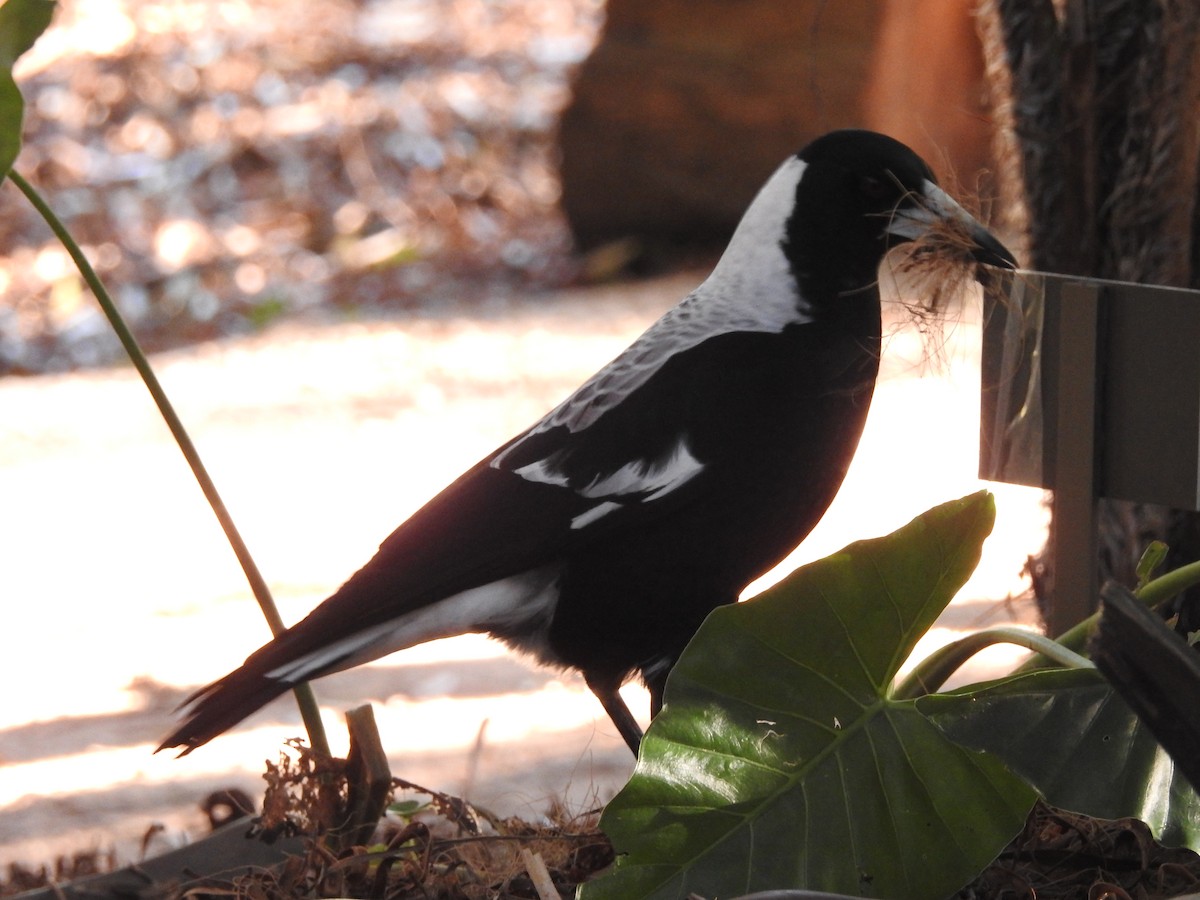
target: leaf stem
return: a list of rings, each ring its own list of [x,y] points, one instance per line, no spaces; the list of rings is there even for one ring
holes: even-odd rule
[[[142,350],[98,276],[75,240],[33,186],[13,169],[6,175],[24,195],[43,218],[70,255],[98,302],[151,395],[221,526],[240,564],[273,635],[281,633],[285,627],[268,587],[206,469],[193,443]],[[294,692],[313,750],[328,756],[330,752],[315,696],[309,684],[296,685]]]
[[[1200,584],[1200,560],[1175,569],[1149,581],[1133,592],[1146,606],[1153,608],[1192,587]],[[1097,611],[1065,632],[1056,639],[1056,643],[1072,651],[1082,652],[1098,626],[1100,612]],[[1038,653],[1015,670],[1014,675],[1050,666],[1054,662],[1044,653]]]
[[[1192,587],[1200,583],[1200,561],[1184,565],[1149,581],[1134,593],[1148,606],[1154,607]]]
[[[1041,634],[1017,628],[999,627],[971,634],[944,646],[920,662],[892,692],[893,700],[910,700],[938,690],[970,657],[987,647],[1000,643],[1009,643],[1032,650],[1067,668],[1094,668],[1091,661]]]

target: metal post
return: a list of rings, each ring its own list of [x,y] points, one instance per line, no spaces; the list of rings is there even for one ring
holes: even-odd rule
[[[1064,282],[1057,303],[1047,304],[1047,344],[1056,344],[1058,352],[1046,361],[1047,412],[1051,411],[1057,426],[1047,432],[1044,461],[1053,489],[1052,545],[1053,549],[1054,597],[1053,608],[1045,611],[1049,634],[1060,634],[1095,610],[1098,595],[1097,572],[1097,518],[1098,350],[1100,289],[1094,283]]]

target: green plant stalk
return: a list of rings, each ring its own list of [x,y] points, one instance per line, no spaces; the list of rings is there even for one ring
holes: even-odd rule
[[[1148,606],[1156,607],[1193,586],[1200,585],[1200,560],[1180,567],[1151,580],[1133,593]],[[1082,653],[1097,628],[1100,614],[1098,610],[1056,638],[1056,643],[1072,651]],[[1014,675],[1054,665],[1054,661],[1043,653],[1038,653],[1015,670]]]
[[[1184,565],[1149,581],[1134,593],[1147,605],[1154,607],[1196,585],[1200,584],[1200,561]]]
[[[1071,652],[1082,654],[1086,649],[1088,643],[1097,628],[1100,613],[1097,611],[1054,639],[1055,643]],[[1021,674],[1045,668],[1053,667],[1057,664],[1048,654],[1037,652],[1022,664],[1014,670],[1013,674]]]
[[[999,627],[974,633],[944,646],[920,662],[891,692],[894,700],[910,700],[937,691],[954,672],[972,656],[984,648],[1000,643],[1010,643],[1038,652],[1060,666],[1068,668],[1094,668],[1088,659],[1037,633],[1015,628]]]
[[[98,302],[147,388],[178,445],[219,522],[244,572],[253,593],[273,634],[277,635],[286,629],[265,581],[245,544],[186,430],[136,340],[95,271],[67,229],[34,188],[14,170],[9,170],[8,177],[40,214],[69,253]],[[329,756],[330,751],[315,696],[309,684],[303,683],[293,689],[311,745],[316,752]]]

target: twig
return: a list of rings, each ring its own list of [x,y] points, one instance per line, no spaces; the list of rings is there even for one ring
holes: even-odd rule
[[[522,847],[520,851],[521,858],[540,900],[561,900],[561,896],[553,882],[544,861],[539,853],[533,853],[526,847]]]

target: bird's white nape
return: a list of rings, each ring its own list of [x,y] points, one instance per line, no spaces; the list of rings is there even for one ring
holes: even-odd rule
[[[781,333],[787,326],[812,321],[812,311],[801,292],[783,248],[791,215],[803,215],[803,210],[796,210],[796,193],[808,164],[794,156],[779,167],[758,194],[740,222],[728,246],[712,273],[694,292],[660,318],[628,348],[586,382],[531,429],[533,435],[562,425],[574,432],[583,430],[646,383],[669,358],[696,347],[712,337],[732,332]],[[504,468],[504,460],[522,443],[518,441],[491,462],[494,468]]]
[[[800,293],[794,272],[784,250],[789,220],[794,216],[804,216],[806,211],[796,206],[798,186],[806,171],[807,163],[797,157],[791,157],[779,167],[760,190],[740,221],[725,251],[702,288],[729,307],[724,322],[732,330],[777,332],[788,324],[809,319],[809,309]]]

